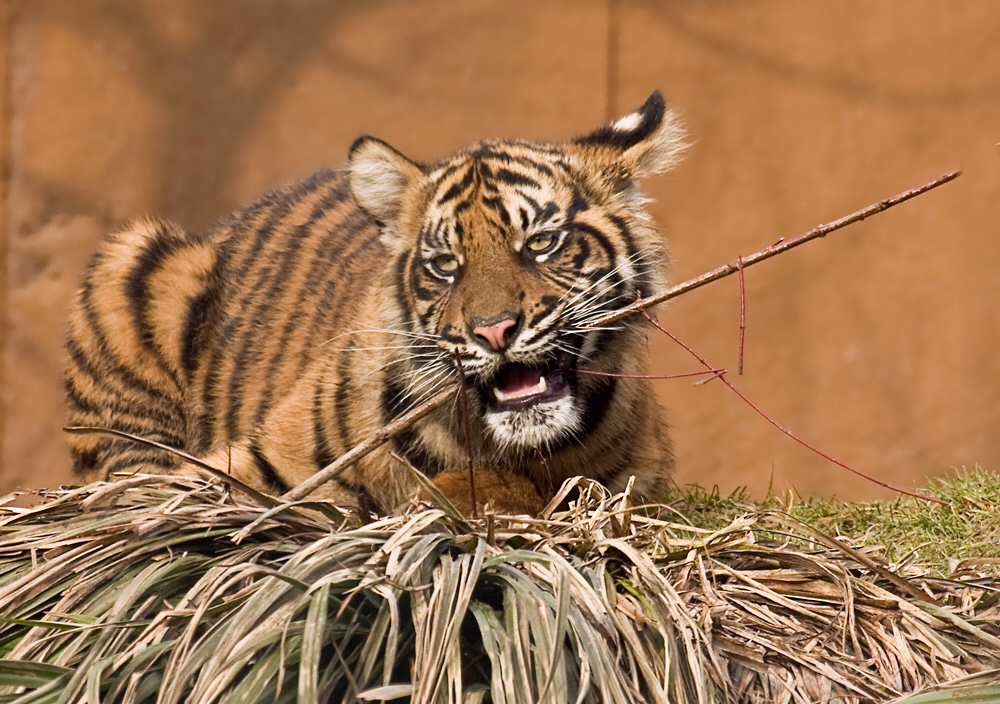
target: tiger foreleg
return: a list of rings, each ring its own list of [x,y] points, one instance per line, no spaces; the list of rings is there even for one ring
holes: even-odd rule
[[[469,470],[465,468],[443,471],[435,476],[432,482],[462,514],[468,517],[488,511],[514,515],[525,514],[536,516],[540,514],[546,504],[535,484],[527,477],[521,474],[509,471],[490,469],[478,469],[473,471],[471,486]],[[473,511],[473,491],[475,495],[476,510]]]

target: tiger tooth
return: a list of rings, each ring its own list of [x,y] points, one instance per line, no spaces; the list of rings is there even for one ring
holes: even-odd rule
[[[538,382],[535,386],[528,389],[522,389],[508,393],[502,391],[494,386],[493,391],[498,401],[503,402],[544,394],[548,389],[548,385],[544,376],[540,376]]]

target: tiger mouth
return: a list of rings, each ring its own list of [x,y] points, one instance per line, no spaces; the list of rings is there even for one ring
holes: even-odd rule
[[[554,359],[547,363],[531,365],[517,362],[510,362],[503,364],[492,378],[480,388],[489,411],[515,411],[524,410],[541,403],[551,402],[562,398],[570,394],[575,377],[574,372],[574,358],[568,353],[562,352]]]

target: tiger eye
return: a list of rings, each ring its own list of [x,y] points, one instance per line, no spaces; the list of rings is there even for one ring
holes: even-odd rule
[[[557,241],[557,235],[552,232],[542,232],[532,236],[526,241],[526,245],[529,250],[535,253],[543,253],[548,251],[553,248]]]
[[[446,254],[442,254],[434,257],[431,262],[435,270],[442,274],[452,274],[458,269],[459,265],[458,259],[454,255]]]

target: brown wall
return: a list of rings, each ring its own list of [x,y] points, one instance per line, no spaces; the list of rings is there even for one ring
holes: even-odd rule
[[[646,184],[672,248],[678,281],[962,165],[967,174],[943,189],[747,272],[748,315],[746,374],[736,382],[763,407],[822,448],[860,468],[906,486],[954,465],[1000,466],[1000,375],[998,189],[1000,185],[1000,9],[993,3],[905,0],[870,2],[559,0],[387,2],[236,0],[10,0],[0,3],[4,188],[0,208],[0,302],[3,306],[0,490],[69,481],[60,431],[61,325],[82,265],[101,234],[140,214],[165,215],[196,229],[273,184],[302,176],[319,165],[340,165],[352,138],[368,131],[417,158],[432,158],[482,136],[564,137],[590,128],[639,104],[657,86],[681,111],[697,143],[679,171]],[[811,455],[766,425],[716,382],[701,386],[670,380],[661,385],[679,448],[679,480],[765,491],[769,483],[848,497],[875,497],[884,493]],[[660,319],[716,364],[735,367],[739,294],[734,280],[680,298]],[[656,342],[657,367],[664,373],[697,368],[671,342]]]

